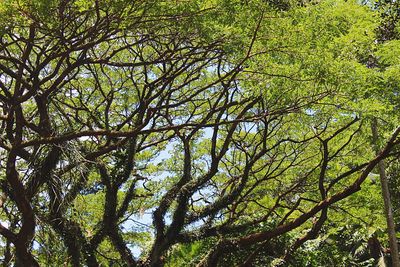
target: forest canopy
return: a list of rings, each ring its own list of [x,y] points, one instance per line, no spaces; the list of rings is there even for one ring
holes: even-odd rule
[[[261,0],[238,1],[216,0],[160,1],[92,0],[5,0],[0,3],[0,255],[4,266],[328,266],[374,266],[390,256],[384,205],[379,178],[382,173],[387,174],[395,219],[399,219],[399,94],[400,46],[397,2],[387,1],[323,0],[319,1]]]

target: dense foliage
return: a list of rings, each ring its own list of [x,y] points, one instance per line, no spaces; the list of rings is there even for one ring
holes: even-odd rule
[[[0,253],[5,266],[258,266],[372,266],[388,255],[385,219],[376,165],[385,159],[394,202],[396,219],[400,217],[398,164],[399,148],[398,90],[400,63],[396,5],[384,2],[362,4],[356,1],[326,0],[316,2],[196,0],[185,1],[5,0],[0,3],[0,181],[1,198],[0,229],[1,240]],[[377,123],[379,130],[378,140],[372,138],[371,123]]]

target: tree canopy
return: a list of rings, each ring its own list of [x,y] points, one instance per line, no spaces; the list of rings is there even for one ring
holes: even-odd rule
[[[352,0],[292,1],[230,1],[222,0],[190,1],[6,0],[0,3],[0,207],[0,249],[4,266],[346,266],[373,266],[387,251],[386,225],[376,167],[385,159],[392,196],[398,196],[399,119],[398,115],[399,43],[396,5],[384,2],[362,3]],[[372,139],[371,125],[376,121],[379,134]],[[395,218],[400,207],[394,199]]]

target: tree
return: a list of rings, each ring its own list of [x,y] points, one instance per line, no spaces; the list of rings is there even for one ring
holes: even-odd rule
[[[289,261],[292,254],[308,240],[316,238],[327,220],[330,207],[360,190],[363,182],[382,159],[398,155],[398,127],[387,139],[384,147],[376,156],[367,145],[364,110],[373,110],[356,91],[359,85],[365,85],[365,69],[356,58],[371,47],[374,41],[372,11],[353,2],[327,1],[316,5],[255,1],[55,1],[10,1],[3,2],[1,10],[0,99],[2,111],[1,138],[2,208],[0,232],[4,243],[4,262],[24,266],[56,264],[93,266],[118,264],[132,266],[158,266],[171,263],[179,249],[194,247],[198,253],[193,263],[202,266],[233,264],[251,265],[270,256]],[[305,233],[288,240],[287,235],[298,227]],[[142,253],[138,259],[132,251],[139,246]],[[288,249],[280,250],[275,244],[284,242]],[[150,213],[152,224],[140,219]],[[271,255],[265,255],[259,254],[266,248]]]

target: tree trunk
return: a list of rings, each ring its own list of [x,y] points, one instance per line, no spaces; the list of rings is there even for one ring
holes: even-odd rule
[[[382,159],[378,164],[379,175],[381,184],[382,194],[384,202],[385,215],[387,223],[387,232],[388,230],[390,248],[392,261],[392,267],[400,267],[399,256],[397,241],[395,229],[395,225],[393,215],[387,178],[385,169],[385,165]],[[377,120],[378,119],[374,118],[371,127],[372,125],[373,144],[377,153],[379,152],[378,139],[378,129],[377,131],[378,126]]]

